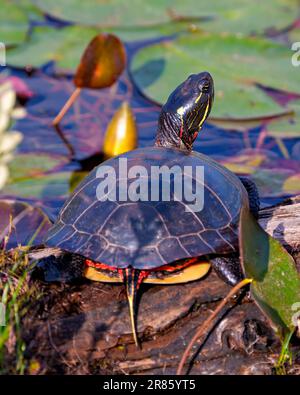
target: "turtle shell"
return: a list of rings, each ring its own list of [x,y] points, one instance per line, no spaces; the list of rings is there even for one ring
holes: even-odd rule
[[[238,177],[210,158],[197,152],[187,153],[178,149],[159,147],[137,149],[105,161],[94,169],[77,188],[63,206],[56,222],[49,232],[45,244],[52,247],[59,247],[64,250],[79,254],[89,259],[115,267],[124,268],[129,266],[140,269],[152,269],[180,259],[210,254],[229,253],[236,251],[238,246],[238,227],[240,211],[243,205],[248,205],[248,195]],[[190,173],[187,169],[195,170],[197,166],[204,166],[204,181],[201,185],[203,191],[204,201],[203,209],[199,211],[190,210],[189,201],[174,199],[174,178],[171,177],[171,201],[165,201],[160,193],[155,201],[121,201],[119,195],[115,201],[99,197],[97,188],[100,182],[98,169],[107,165],[116,172],[116,192],[124,187],[124,179],[130,186],[136,179],[119,174],[119,158],[127,158],[127,168],[134,166],[142,166],[150,173],[153,166],[179,166],[183,174],[191,178],[195,189],[199,181],[194,172]]]

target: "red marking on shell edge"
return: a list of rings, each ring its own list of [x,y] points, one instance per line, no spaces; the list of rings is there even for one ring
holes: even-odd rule
[[[191,258],[189,259],[183,260],[181,264],[173,265],[164,265],[154,269],[151,271],[162,271],[173,272],[182,269],[195,263],[198,261],[198,258]]]
[[[90,267],[106,270],[114,271],[118,270],[118,268],[107,265],[100,262],[95,262],[88,259],[86,259],[85,262],[86,265]]]
[[[197,262],[199,258],[191,258],[189,259],[184,259],[181,264],[169,265],[164,265],[157,268],[155,268],[148,270],[141,270],[141,272],[147,273],[147,277],[148,276],[150,272],[158,271],[162,271],[173,272],[184,268],[188,266]],[[110,266],[100,262],[95,262],[91,260],[87,259],[86,258],[85,263],[86,265],[93,268],[112,271],[118,271],[119,275],[122,271],[122,276],[123,274],[122,269],[115,267]]]

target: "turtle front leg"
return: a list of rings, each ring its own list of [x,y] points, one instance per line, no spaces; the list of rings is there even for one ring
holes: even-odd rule
[[[212,266],[221,280],[230,285],[233,286],[240,282],[244,277],[240,263],[239,256],[238,252],[237,254],[232,254],[224,256],[220,256],[210,259]]]
[[[240,264],[239,253],[223,256],[219,256],[209,260],[219,277],[229,285],[234,286],[244,278],[244,275]],[[244,186],[248,193],[249,201],[249,207],[251,212],[255,218],[258,218],[260,206],[260,201],[257,187],[256,187],[255,183],[246,177],[239,177]]]

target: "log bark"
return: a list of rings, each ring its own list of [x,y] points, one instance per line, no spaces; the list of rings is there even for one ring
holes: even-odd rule
[[[174,374],[186,346],[198,327],[227,293],[230,288],[211,271],[204,279],[186,284],[170,286],[156,286],[142,285],[138,313],[138,332],[142,345],[142,350],[136,348],[133,341],[126,297],[123,286],[90,282],[84,279],[76,284],[39,284],[44,295],[31,309],[23,323],[23,333],[28,360],[36,359],[40,364],[39,373],[80,374]],[[280,352],[280,344],[266,319],[246,293],[231,303],[212,331],[192,363],[190,374],[274,374],[274,365]],[[297,262],[300,243],[300,196],[289,200],[278,206],[262,209],[259,218],[261,226],[291,251]],[[294,360],[293,366],[287,370],[289,374],[300,374],[300,361]],[[300,344],[296,342],[293,347],[299,355]]]
[[[295,198],[288,199],[279,205],[262,209],[259,214],[259,223],[270,235],[277,239],[291,252],[299,252],[300,248],[300,196],[293,197]]]

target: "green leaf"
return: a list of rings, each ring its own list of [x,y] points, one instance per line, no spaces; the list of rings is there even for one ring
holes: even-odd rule
[[[0,34],[1,42],[8,46],[22,42],[26,37],[27,31],[29,26],[27,17],[23,10],[14,4],[7,0],[2,0],[1,4],[0,23]]]
[[[300,190],[300,173],[293,175],[286,179],[284,183],[282,188],[284,192],[291,194],[294,194],[299,192]]]
[[[43,153],[28,153],[24,154],[16,154],[13,159],[9,164],[10,178],[10,182],[15,182],[21,179],[28,178],[32,178],[40,176],[45,172],[57,170],[68,163],[68,159],[66,157],[58,155]]]
[[[293,259],[277,240],[268,235],[259,225],[247,208],[243,208],[241,212],[240,221],[240,249],[241,259],[245,274],[247,278],[252,278],[251,291],[252,296],[258,305],[275,326],[278,329],[284,334],[294,330],[295,324],[293,318],[295,314],[293,307],[295,304],[300,302],[300,278]]]
[[[289,33],[288,35],[289,39],[289,40],[291,44],[295,42],[300,42],[300,28],[295,28],[297,29],[292,29]]]
[[[5,196],[14,196],[23,198],[38,199],[42,199],[46,200],[56,198],[54,199],[67,198],[69,191],[71,172],[61,172],[59,173],[51,174],[40,176],[33,178],[20,179],[20,180],[10,183],[5,186],[1,192]]]
[[[269,123],[266,128],[268,135],[275,137],[290,138],[299,138],[300,134],[300,101],[290,103],[289,108],[295,113],[287,117],[281,119],[275,120]],[[300,68],[298,69],[299,73],[300,73]]]
[[[221,161],[221,164],[231,171],[237,174],[254,174],[262,165],[267,158],[265,154],[252,152],[248,154],[246,153],[239,154],[241,155],[231,156]]]
[[[178,22],[173,24],[160,25],[153,27],[143,29],[138,27],[133,29],[128,28],[120,29],[100,29],[78,26],[71,26],[59,29],[54,29],[50,27],[40,26],[34,28],[29,40],[21,46],[9,50],[7,54],[7,64],[18,67],[32,66],[37,68],[50,61],[55,61],[60,71],[75,71],[80,61],[83,52],[90,41],[93,37],[101,32],[113,33],[124,40],[140,40],[150,38],[154,35],[160,36],[173,34],[180,31],[189,31],[189,23]]]
[[[1,0],[0,27],[0,41],[7,46],[18,44],[24,41],[26,37],[29,27],[29,18],[32,20],[36,20],[40,19],[41,14],[38,9],[26,0],[18,1],[20,0]]]
[[[144,0],[131,0],[129,3],[122,0],[113,0],[107,1],[91,0],[87,3],[79,0],[65,0],[61,2],[54,2],[50,0],[35,0],[35,4],[45,12],[60,19],[91,26],[111,27],[112,26],[130,26],[134,25],[139,26],[150,25],[170,21],[169,7],[173,8],[171,0],[152,0],[151,3]]]
[[[80,0],[65,0],[61,2],[55,2],[51,0],[35,0],[36,4],[45,12],[60,19],[91,26],[110,27],[147,27],[171,21],[190,17],[194,18],[207,17],[207,22],[202,24],[203,29],[215,32],[242,32],[247,34],[253,32],[260,33],[270,27],[283,28],[292,23],[296,18],[298,10],[297,0],[251,0],[184,0],[151,0],[132,0],[128,2],[121,0],[112,0],[108,1],[90,0],[87,4]],[[196,20],[194,23],[200,24]]]
[[[7,64],[19,67],[30,66],[37,68],[50,61],[55,61],[59,69],[62,69],[66,71],[75,70],[79,64],[83,51],[93,37],[99,32],[97,29],[89,28],[84,28],[76,26],[72,26],[62,29],[54,29],[47,27],[36,27],[33,32],[29,41],[23,45],[8,51],[7,56]]]
[[[172,90],[191,73],[198,73],[207,69],[212,75],[215,82],[215,102],[212,112],[212,117],[219,118],[234,119],[260,117],[282,114],[286,110],[273,101],[266,93],[256,85],[259,84],[281,90],[300,93],[300,72],[290,64],[291,53],[290,49],[281,44],[257,37],[242,37],[231,35],[220,35],[195,33],[182,36],[173,41],[169,41],[146,47],[140,50],[133,59],[131,69],[134,81],[145,94],[157,102],[164,103]]]
[[[203,24],[203,29],[212,32],[221,32],[251,34],[261,34],[272,28],[277,31],[279,31],[289,26],[296,20],[299,13],[299,4],[297,0],[263,0],[265,1],[255,0],[250,1],[246,0],[230,1],[222,0],[224,1],[213,1],[212,4],[219,5],[220,3],[227,6],[225,9],[221,10],[216,9],[215,19]]]
[[[282,196],[283,192],[283,188],[284,182],[294,173],[291,169],[283,167],[263,168],[263,166],[259,167],[251,176],[252,180],[254,181],[260,192],[262,196],[274,197],[278,196]],[[274,172],[276,172],[276,177],[274,177]],[[269,163],[273,163],[270,160]],[[267,167],[267,161],[266,164]]]

